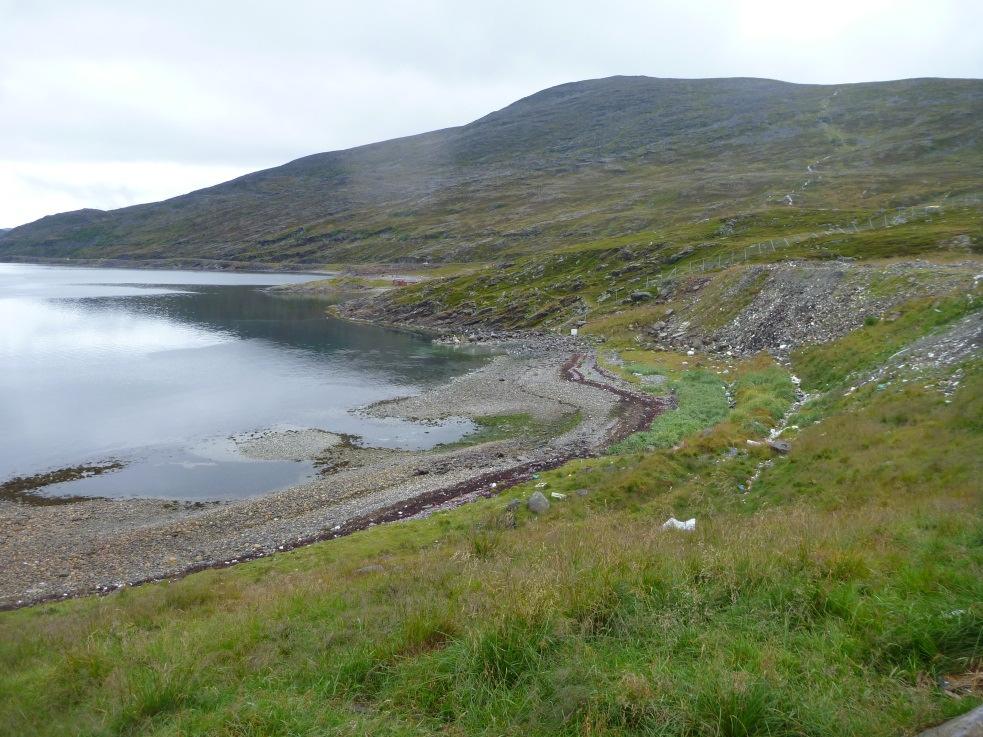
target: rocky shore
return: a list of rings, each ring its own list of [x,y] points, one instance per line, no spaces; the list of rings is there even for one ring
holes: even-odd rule
[[[548,341],[499,335],[495,343],[501,354],[482,368],[418,396],[384,402],[361,410],[375,415],[427,420],[522,413],[546,420],[578,412],[579,424],[545,444],[522,436],[467,446],[413,452],[359,447],[343,436],[320,431],[270,434],[242,441],[241,450],[256,457],[316,460],[324,471],[312,481],[259,498],[219,504],[194,505],[143,499],[123,500],[85,499],[55,506],[31,506],[0,498],[0,555],[5,562],[0,574],[0,607],[7,608],[117,588],[256,558],[384,522],[428,514],[504,488],[574,457],[589,455],[649,424],[667,401],[640,393],[598,368],[591,352],[564,337]],[[489,335],[470,339],[489,341]]]

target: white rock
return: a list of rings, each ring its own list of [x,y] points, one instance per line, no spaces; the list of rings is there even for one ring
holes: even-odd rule
[[[684,522],[671,517],[662,525],[662,529],[675,529],[688,531],[692,531],[696,529],[696,519],[692,518]]]

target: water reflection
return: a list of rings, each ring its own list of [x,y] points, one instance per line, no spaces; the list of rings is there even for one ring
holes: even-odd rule
[[[169,319],[244,339],[262,339],[290,349],[301,349],[315,353],[323,360],[344,359],[336,366],[339,371],[371,371],[398,385],[415,385],[443,380],[475,365],[475,356],[459,349],[433,346],[427,339],[415,334],[326,318],[324,302],[314,299],[273,297],[253,287],[226,286],[221,288],[191,287],[195,292],[127,300],[147,315],[163,315]]]
[[[462,422],[427,428],[408,422],[372,420],[350,413],[352,407],[409,392],[475,367],[483,358],[437,347],[416,335],[325,319],[323,302],[275,298],[261,292],[258,286],[304,279],[297,275],[244,275],[58,268],[0,264],[0,480],[114,456],[129,463],[123,471],[67,484],[57,492],[120,496],[139,495],[184,498],[225,498],[255,494],[292,483],[311,471],[307,464],[247,462],[231,453],[215,458],[215,439],[266,428],[319,428],[362,435],[368,443],[396,447],[422,447],[458,437],[471,426]]]

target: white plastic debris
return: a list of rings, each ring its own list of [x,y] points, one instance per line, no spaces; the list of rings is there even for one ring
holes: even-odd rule
[[[696,529],[696,519],[692,518],[683,522],[671,516],[662,526],[662,529],[674,529],[692,531]]]
[[[561,500],[566,498],[566,494],[561,493],[557,492],[551,492],[551,497],[554,498],[559,499]]]
[[[538,488],[537,489],[546,487],[547,486],[547,482],[543,481],[536,484],[534,488]]]

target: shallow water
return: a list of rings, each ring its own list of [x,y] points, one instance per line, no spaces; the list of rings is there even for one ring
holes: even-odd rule
[[[45,494],[214,500],[253,496],[287,486],[313,475],[309,462],[251,460],[238,453],[230,436],[262,430],[316,428],[358,435],[366,445],[419,449],[458,438],[473,427],[465,420],[433,425],[367,418],[350,410],[377,400],[410,394],[480,365],[484,357],[434,345],[421,336],[325,318],[322,301],[270,297],[262,287],[319,278],[294,274],[255,274],[76,268],[0,263],[0,481],[69,466],[118,459],[127,465],[120,471],[47,487]]]

